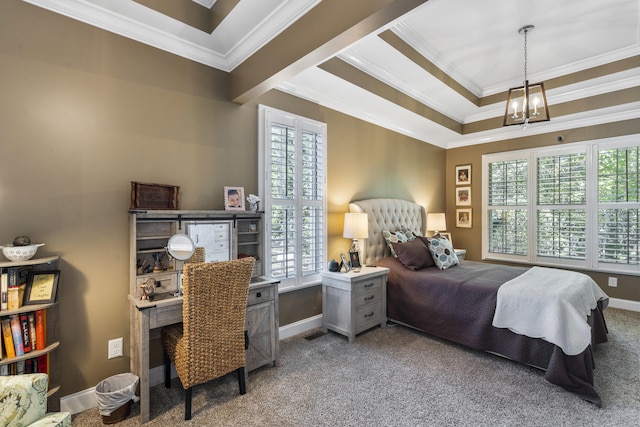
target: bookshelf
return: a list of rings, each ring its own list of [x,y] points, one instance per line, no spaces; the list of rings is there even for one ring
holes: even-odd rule
[[[7,357],[4,335],[2,341],[2,360],[0,360],[0,373],[9,374],[24,369],[35,368],[37,363],[46,363],[46,371],[49,376],[49,384],[47,410],[51,412],[56,412],[60,410],[60,383],[61,379],[59,350],[60,342],[58,302],[44,304],[24,305],[16,309],[8,310],[0,310],[0,321],[10,320],[12,316],[35,314],[40,311],[44,313],[45,345],[13,357]],[[18,267],[27,267],[34,271],[58,270],[59,257],[53,256],[17,262],[8,261],[4,262],[0,261],[0,270],[2,274],[8,273],[10,269]],[[39,370],[43,369],[41,365]]]

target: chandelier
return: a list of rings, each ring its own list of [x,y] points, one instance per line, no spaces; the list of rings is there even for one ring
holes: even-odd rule
[[[518,125],[522,125],[525,129],[529,123],[533,123],[550,120],[547,101],[543,83],[529,84],[527,77],[527,34],[535,28],[533,25],[526,25],[518,30],[518,34],[524,34],[524,85],[522,86],[509,89],[505,113],[503,126]]]

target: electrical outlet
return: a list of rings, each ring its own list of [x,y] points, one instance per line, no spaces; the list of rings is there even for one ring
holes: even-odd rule
[[[110,359],[119,357],[123,357],[123,338],[121,337],[122,338],[112,339],[114,340],[109,340],[108,345],[108,358]]]
[[[617,287],[617,277],[609,277],[608,280],[608,286],[611,287]]]

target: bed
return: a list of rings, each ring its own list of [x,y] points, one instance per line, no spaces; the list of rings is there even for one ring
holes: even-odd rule
[[[396,199],[371,199],[349,203],[349,211],[368,213],[369,237],[362,248],[362,258],[365,264],[386,267],[390,270],[387,283],[387,316],[390,321],[475,349],[492,353],[544,370],[544,378],[551,383],[559,386],[600,407],[601,399],[594,387],[593,375],[594,363],[593,349],[595,345],[607,341],[607,332],[603,311],[609,301],[605,294],[593,282],[596,304],[580,319],[588,334],[584,349],[569,348],[564,345],[514,332],[510,328],[493,326],[498,309],[510,298],[505,292],[511,285],[534,273],[546,273],[542,271],[533,272],[534,268],[492,264],[463,260],[453,267],[444,270],[434,267],[421,268],[414,270],[405,267],[399,258],[393,257],[382,232],[404,228],[424,235],[425,209],[412,202]],[[565,313],[560,311],[561,321],[551,321],[557,314],[540,316],[555,334],[564,335],[570,338],[579,335],[568,329],[564,320]],[[555,269],[558,274],[580,274]]]

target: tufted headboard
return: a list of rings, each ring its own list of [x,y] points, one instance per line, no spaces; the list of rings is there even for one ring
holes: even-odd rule
[[[426,216],[425,209],[420,205],[409,201],[398,199],[381,198],[379,199],[368,199],[349,203],[349,211],[353,212],[368,213],[369,236],[365,243],[361,247],[364,264],[369,265],[374,264],[379,259],[390,256],[390,251],[387,246],[382,234],[382,230],[395,231],[400,229],[404,226],[415,230],[419,230],[424,235],[425,231],[424,226],[426,222]]]

